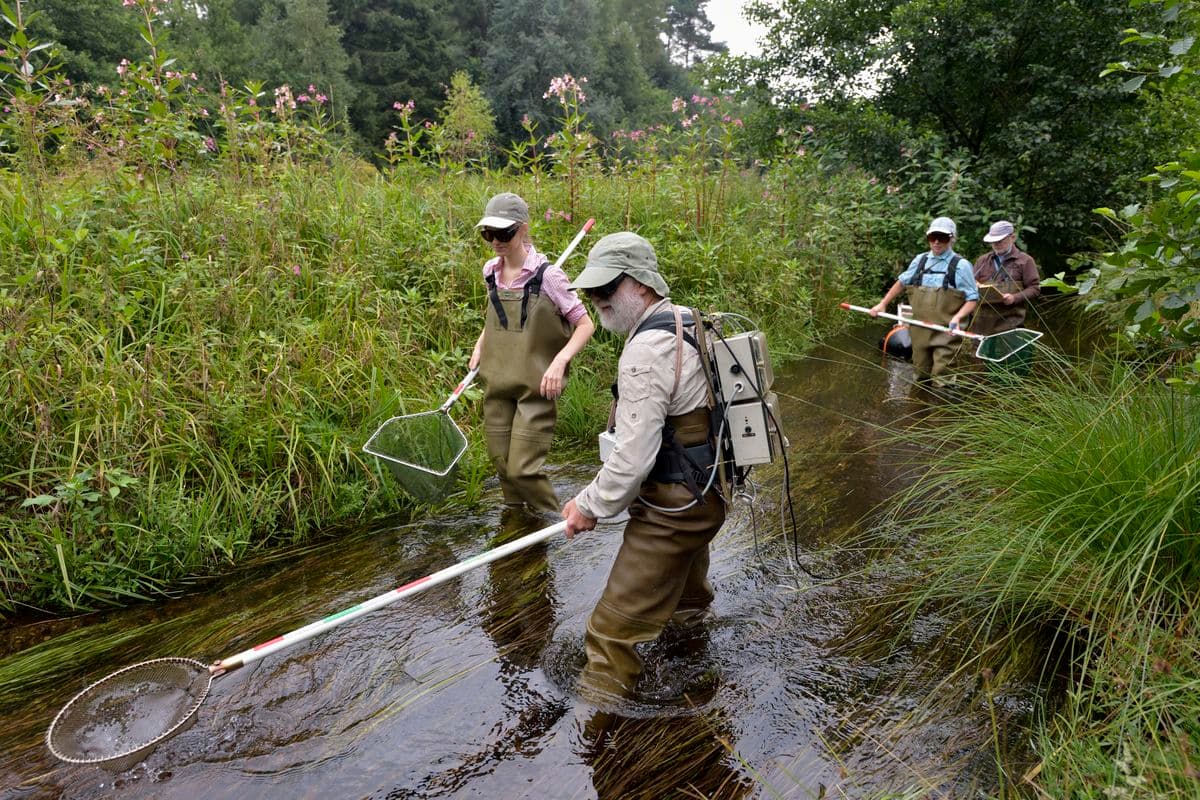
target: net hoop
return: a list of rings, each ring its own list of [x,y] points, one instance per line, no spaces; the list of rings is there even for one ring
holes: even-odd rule
[[[88,686],[75,695],[57,714],[47,730],[46,743],[52,754],[61,761],[78,765],[95,765],[124,770],[144,759],[161,742],[190,726],[199,708],[208,695],[213,676],[207,665],[194,659],[178,657],[167,657],[140,662],[123,668],[104,677]],[[190,703],[166,729],[153,736],[125,745],[119,752],[88,756],[75,755],[70,751],[78,749],[70,747],[71,736],[80,729],[80,719],[95,722],[95,714],[87,708],[88,704],[101,698],[115,686],[128,685],[132,674],[139,671],[152,673],[164,666],[182,667],[193,674],[189,683],[177,687],[188,692],[191,698]]]
[[[1042,338],[1045,333],[1025,328],[1016,328],[985,336],[979,340],[975,353],[975,357],[990,363],[1002,363],[1014,355],[1025,350]],[[1000,342],[1006,343],[1014,339],[1021,342],[1014,347],[1009,347],[1002,355],[996,356],[987,353],[993,346]]]
[[[392,453],[386,452],[376,444],[390,427],[417,421],[424,418],[444,414],[444,412],[434,410],[389,418],[379,427],[363,446],[363,451],[388,463],[398,464],[435,477],[445,477],[451,472],[467,449],[468,443],[465,436],[453,421],[446,417],[448,424],[446,431],[453,431],[455,441],[454,452],[445,468],[441,470],[411,461]]]

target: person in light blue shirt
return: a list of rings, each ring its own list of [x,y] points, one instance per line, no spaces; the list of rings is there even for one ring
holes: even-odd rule
[[[964,319],[977,307],[979,296],[971,262],[955,253],[952,246],[956,236],[956,224],[949,217],[938,217],[931,222],[926,232],[929,251],[916,256],[905,271],[901,273],[880,302],[871,309],[872,317],[883,311],[902,294],[906,293],[915,319],[961,329]],[[962,340],[953,334],[910,326],[913,349],[913,363],[920,381],[930,380],[938,387],[949,381],[949,374],[955,351]]]

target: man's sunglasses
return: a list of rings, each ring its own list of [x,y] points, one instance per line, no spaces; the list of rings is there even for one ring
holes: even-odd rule
[[[481,236],[485,241],[490,242],[494,240],[504,243],[511,241],[517,233],[520,227],[518,223],[506,229],[500,230],[485,228],[481,229]]]
[[[943,233],[931,233],[926,236],[928,241],[943,243],[949,242],[951,237],[947,234]]]
[[[594,299],[601,300],[607,300],[613,296],[626,276],[624,273],[611,281],[601,286],[584,289],[585,294]]]

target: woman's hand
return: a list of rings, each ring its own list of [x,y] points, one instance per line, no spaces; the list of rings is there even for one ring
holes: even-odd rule
[[[557,357],[551,363],[542,378],[539,389],[542,396],[551,399],[555,399],[562,395],[566,381],[565,375],[567,362]]]

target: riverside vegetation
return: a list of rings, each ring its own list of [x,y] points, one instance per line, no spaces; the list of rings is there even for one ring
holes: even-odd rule
[[[438,123],[416,124],[410,103],[395,102],[396,128],[378,165],[344,150],[320,92],[253,86],[206,92],[162,48],[154,3],[125,3],[144,16],[145,59],[121,64],[119,86],[71,87],[23,30],[20,3],[4,9],[16,27],[9,40],[5,127],[10,168],[0,174],[0,460],[5,508],[0,546],[0,609],[82,610],[171,590],[184,578],[220,572],[262,548],[301,541],[321,529],[414,508],[358,448],[387,416],[434,408],[462,375],[486,305],[479,267],[488,254],[471,228],[488,195],[507,188],[526,196],[534,210],[533,239],[548,254],[559,253],[586,217],[595,216],[599,233],[634,227],[654,242],[677,299],[703,307],[735,307],[770,330],[777,352],[799,352],[823,325],[836,321],[835,300],[873,290],[875,276],[897,258],[879,232],[899,202],[870,176],[845,170],[832,181],[817,158],[795,158],[799,135],[781,138],[779,157],[753,163],[739,151],[737,110],[724,97],[677,100],[678,124],[629,133],[602,148],[586,124],[584,83],[563,79],[546,94],[561,125],[546,138],[528,125],[529,141],[512,146],[506,169],[492,169]],[[615,343],[600,337],[578,362],[561,409],[559,458],[591,440],[604,416]],[[467,460],[460,503],[477,503],[488,469],[475,446]],[[455,414],[475,436],[477,412],[468,401]]]
[[[798,353],[817,335],[844,321],[836,301],[870,298],[912,248],[912,233],[936,203],[979,214],[964,227],[963,241],[976,241],[985,215],[1019,218],[1021,209],[982,204],[969,162],[929,149],[879,181],[816,145],[820,132],[785,124],[767,145],[744,140],[738,103],[722,96],[676,99],[674,124],[597,139],[588,125],[584,82],[560,80],[546,98],[557,124],[505,149],[481,148],[460,125],[418,122],[405,98],[395,98],[395,131],[375,163],[354,155],[319,91],[250,85],[207,91],[162,48],[154,2],[126,1],[142,17],[147,53],[122,66],[119,86],[68,86],[44,47],[28,38],[21,2],[0,3],[8,24],[0,197],[0,455],[4,534],[0,541],[0,614],[31,607],[66,613],[170,591],[187,578],[220,572],[262,550],[386,513],[420,513],[358,449],[388,415],[434,408],[461,376],[485,306],[479,266],[487,254],[470,227],[489,194],[511,188],[531,201],[537,247],[556,255],[587,216],[597,217],[597,233],[634,227],[655,243],[677,299],[700,307],[733,308],[760,321],[776,353]],[[899,521],[918,538],[924,565],[911,603],[949,605],[979,637],[981,657],[961,666],[982,676],[978,703],[990,703],[1005,674],[996,654],[1035,630],[1055,635],[1043,672],[1067,687],[1033,734],[1037,764],[1016,770],[998,752],[1000,793],[1050,797],[1188,797],[1200,788],[1200,633],[1197,629],[1197,370],[1178,382],[1161,364],[1196,364],[1195,263],[1190,254],[1200,193],[1177,189],[1196,178],[1191,150],[1160,172],[1161,200],[1106,213],[1126,242],[1103,256],[1080,288],[1091,302],[1116,313],[1138,356],[1130,363],[1042,364],[1031,382],[938,408],[939,425],[906,434],[937,463],[919,486],[924,513],[904,503]],[[561,407],[559,457],[590,448],[604,413],[616,341],[600,335],[580,357]],[[477,503],[488,471],[475,441],[455,503]],[[1194,44],[1161,42],[1184,61],[1172,80],[1194,76]],[[477,412],[469,396],[455,416],[475,439]],[[1195,2],[1170,2],[1163,15],[1195,19]],[[457,80],[459,101],[472,87]]]

